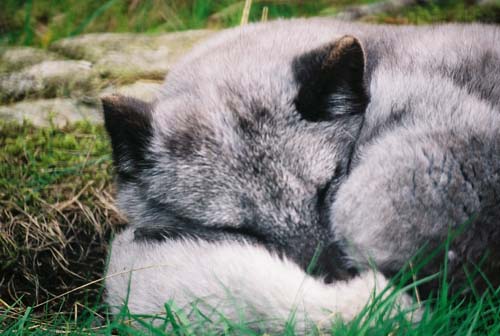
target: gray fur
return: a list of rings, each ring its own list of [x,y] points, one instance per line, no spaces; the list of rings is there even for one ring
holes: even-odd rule
[[[302,334],[313,328],[328,329],[332,320],[338,318],[348,321],[354,319],[375,296],[382,293],[388,284],[388,280],[380,273],[368,271],[349,281],[340,281],[327,285],[321,280],[307,274],[292,261],[278,257],[262,247],[242,242],[223,241],[211,243],[197,240],[176,240],[161,244],[135,240],[131,229],[127,229],[116,238],[113,244],[106,283],[107,289],[107,301],[115,314],[125,302],[132,314],[143,314],[152,318],[165,316],[165,302],[169,303],[197,322],[209,319],[215,323],[226,319],[246,325],[256,330],[282,332],[287,321],[295,324],[296,334]],[[412,301],[406,294],[396,296],[395,307],[411,311]],[[204,326],[193,323],[194,333],[206,333]],[[408,318],[418,319],[421,313],[417,312]],[[204,317],[197,320],[195,311],[200,312]],[[157,318],[156,323],[160,325],[162,320]]]
[[[378,63],[369,80],[371,101],[366,111],[364,124],[353,160],[351,174],[338,191],[331,213],[332,226],[338,239],[344,239],[350,250],[348,254],[361,264],[366,264],[371,259],[387,274],[395,274],[424,246],[428,252],[444,245],[448,237],[458,236],[452,240],[449,247],[454,257],[449,260],[449,271],[454,290],[463,290],[467,283],[463,267],[467,267],[472,275],[475,271],[474,265],[480,265],[494,286],[500,284],[500,265],[498,258],[500,251],[500,54],[500,31],[499,27],[450,25],[442,27],[416,29],[396,40],[389,39],[379,54]],[[420,272],[421,277],[439,271],[444,261],[441,253]],[[436,282],[424,287],[424,291],[435,290]]]
[[[456,273],[465,262],[477,262],[488,248],[498,248],[500,116],[499,50],[500,28],[479,25],[450,25],[430,27],[396,27],[363,25],[316,19],[270,22],[226,31],[197,47],[173,68],[156,103],[150,107],[116,98],[105,103],[106,125],[111,135],[119,176],[119,204],[129,217],[135,237],[130,243],[132,255],[140,241],[163,240],[154,244],[169,250],[178,239],[195,238],[218,244],[222,241],[231,241],[236,252],[238,244],[262,246],[293,261],[304,270],[319,246],[323,250],[319,262],[322,274],[330,280],[347,278],[364,269],[369,258],[388,275],[398,271],[427,242],[434,248],[445,240],[450,228],[457,228],[471,216],[479,213],[479,219],[452,246],[451,254]],[[355,36],[361,43],[366,62],[359,85],[349,86],[351,63],[333,74],[334,90],[328,93],[327,105],[333,107],[319,117],[315,113],[326,104],[306,95],[305,115],[297,101],[303,87],[317,82],[321,72],[303,71],[301,63],[315,62],[314,53],[326,49],[345,35]],[[108,282],[111,303],[124,296],[124,281],[119,285]],[[365,114],[351,112],[363,107],[360,87],[370,99]],[[125,118],[119,112],[132,105],[141,112]],[[138,298],[135,303],[146,310],[148,302]],[[432,264],[423,275],[439,269],[439,265]],[[222,274],[240,271],[216,267]],[[167,290],[166,297],[172,297],[178,288]],[[498,265],[490,262],[492,270],[498,272]],[[202,280],[189,278],[185,283]],[[157,273],[160,280],[167,274]]]
[[[331,278],[348,278],[353,271],[342,268],[340,253],[335,248],[325,212],[319,210],[327,207],[326,190],[335,188],[348,169],[349,159],[363,119],[362,114],[350,114],[350,105],[344,106],[352,92],[344,83],[334,90],[328,103],[336,106],[333,113],[342,114],[336,120],[311,122],[302,117],[295,105],[301,86],[297,79],[299,70],[294,69],[294,62],[302,66],[298,58],[317,48],[322,48],[342,38],[342,32],[319,38],[310,35],[308,30],[297,29],[299,43],[287,39],[289,26],[284,22],[271,26],[255,26],[231,31],[197,48],[170,72],[158,101],[152,107],[152,138],[147,145],[143,160],[148,167],[133,170],[137,162],[123,160],[120,169],[134,171],[134,179],[119,180],[118,202],[127,214],[138,235],[152,236],[160,230],[178,236],[195,236],[207,239],[236,239],[255,240],[272,250],[287,255],[305,269],[318,249],[323,249],[321,271]],[[310,76],[305,69],[304,76]]]

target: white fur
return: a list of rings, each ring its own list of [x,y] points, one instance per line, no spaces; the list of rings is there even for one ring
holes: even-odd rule
[[[216,321],[222,315],[234,321],[264,321],[267,330],[280,330],[295,311],[297,331],[305,330],[310,322],[325,328],[336,317],[347,321],[352,320],[370,300],[375,293],[380,293],[387,285],[387,280],[380,274],[369,271],[347,282],[339,282],[329,285],[308,275],[292,262],[282,259],[262,248],[243,243],[231,242],[209,243],[202,241],[181,240],[158,243],[150,243],[133,241],[133,231],[129,229],[115,237],[112,247],[110,266],[106,282],[107,292],[107,301],[116,312],[126,301],[131,314],[161,314],[165,312],[164,304],[170,300],[186,312],[190,312],[193,303],[207,316]],[[411,301],[404,296],[400,298],[400,305],[408,306]]]

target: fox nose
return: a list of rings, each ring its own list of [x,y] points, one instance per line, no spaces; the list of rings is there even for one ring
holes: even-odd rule
[[[422,259],[441,248],[443,253],[437,253],[421,270],[419,275],[424,276],[440,271],[447,257],[448,274],[454,290],[461,290],[468,281],[467,277],[481,269],[493,285],[500,285],[500,184],[500,133],[495,136],[481,137],[470,134],[455,135],[451,132],[427,134],[413,134],[409,132],[404,136],[388,136],[375,146],[367,148],[361,160],[348,179],[340,188],[332,210],[332,225],[337,238],[344,241],[353,258],[362,264],[371,258],[381,270],[391,274],[399,270],[419,252]],[[484,279],[479,276],[474,279],[478,286],[485,285]],[[426,289],[430,291],[437,283],[429,283]]]

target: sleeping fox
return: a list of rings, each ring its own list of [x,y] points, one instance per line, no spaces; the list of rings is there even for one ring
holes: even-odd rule
[[[184,309],[203,298],[203,314],[222,313],[229,318],[268,321],[264,329],[279,330],[292,310],[300,316],[296,321],[325,322],[335,315],[346,320],[353,319],[373,296],[387,286],[387,278],[401,270],[418,251],[433,251],[446,241],[450,231],[461,230],[445,250],[448,260],[450,281],[456,290],[464,290],[465,277],[464,266],[482,263],[493,284],[499,283],[500,193],[500,43],[500,29],[489,25],[450,25],[426,27],[392,27],[347,23],[324,19],[297,19],[254,24],[225,31],[197,46],[172,68],[155,102],[149,103],[117,95],[102,99],[106,128],[110,136],[117,176],[119,206],[129,218],[130,226],[113,241],[106,285],[108,303],[116,309],[125,302],[132,313],[159,314],[169,299]],[[438,272],[444,259],[438,256],[420,270],[419,277]],[[407,294],[399,294],[396,301],[401,309],[413,306]],[[426,293],[436,288],[432,282],[421,288]]]

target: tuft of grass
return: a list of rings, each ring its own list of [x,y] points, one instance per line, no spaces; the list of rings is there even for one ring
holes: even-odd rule
[[[42,314],[35,314],[33,308],[15,305],[0,307],[0,330],[3,335],[73,333],[91,335],[109,335],[116,334],[139,335],[254,335],[271,334],[264,327],[270,323],[279,323],[284,329],[278,334],[293,335],[304,334],[303,330],[298,329],[296,320],[292,311],[287,321],[260,321],[232,320],[217,311],[216,307],[208,307],[202,302],[195,302],[192,306],[180,309],[173,300],[165,303],[163,312],[156,315],[139,315],[131,313],[125,305],[121,308],[113,319],[108,313],[109,308],[98,302],[86,301],[72,310],[46,311]],[[402,310],[396,306],[396,293],[413,290],[418,283],[403,286],[405,279],[412,275],[402,271],[394,283],[396,289],[393,293],[388,289],[384,290],[371,301],[353,321],[347,323],[333,317],[320,326],[311,325],[306,335],[395,335],[497,335],[500,331],[500,289],[488,291],[475,299],[469,300],[456,296],[449,296],[444,284],[435,296],[424,302],[420,308],[421,318],[417,324],[408,319],[412,311]],[[213,311],[209,318],[202,311]],[[444,283],[445,272],[441,272],[442,283]],[[430,280],[424,278],[420,283]]]
[[[421,5],[411,6],[395,13],[383,13],[367,20],[380,23],[399,24],[429,24],[441,22],[473,22],[496,23],[500,23],[500,2],[493,3],[479,6],[470,1],[462,0],[457,1],[453,0],[431,0],[425,5]]]
[[[88,1],[68,0],[64,1],[42,0],[21,2],[17,0],[3,0],[0,15],[0,43],[19,45],[30,45],[46,47],[54,40],[83,33],[100,32],[138,32],[147,33],[184,30],[210,27],[227,27],[239,24],[244,1],[234,0],[209,1],[203,0],[163,0],[110,0],[104,1],[92,0]],[[329,4],[328,0],[307,1],[255,0],[250,13],[250,21],[256,21],[260,20],[263,7],[268,7],[269,18],[316,15],[323,8]]]
[[[3,0],[0,16],[0,44],[31,45],[46,47],[54,40],[83,33],[100,32],[138,32],[149,33],[213,27],[217,28],[234,26],[240,23],[244,0],[207,1],[203,0],[141,0],[109,0],[104,2],[95,0],[86,1],[68,0],[61,2],[50,0],[43,0],[22,2],[15,0]],[[385,13],[363,19],[366,21],[402,24],[417,24],[454,21],[463,22],[479,21],[484,22],[500,22],[500,2],[484,5],[478,5],[466,0],[431,0],[422,4],[409,7],[397,13]],[[259,21],[265,8],[270,19],[276,18],[303,17],[318,15],[333,15],[348,6],[376,2],[376,0],[357,0],[353,1],[339,0],[332,2],[327,0],[311,1],[253,0],[249,18],[251,22]]]
[[[109,144],[103,126],[94,126],[88,123],[80,123],[61,129],[53,127],[37,129],[28,124],[20,125],[0,122],[0,211],[0,298],[7,304],[34,305],[102,276],[106,255],[106,243],[113,229],[124,222],[113,204],[113,190],[111,180],[111,164]],[[86,297],[95,297],[97,292],[95,285],[75,294],[64,302],[56,301],[44,308],[51,310],[70,306]]]
[[[209,27],[216,28],[229,27],[239,25],[244,4],[244,0],[223,0],[217,1],[195,0],[111,0],[104,1],[92,0],[87,1],[69,0],[64,1],[42,0],[32,1],[2,0],[2,11],[0,11],[0,44],[29,45],[47,47],[55,40],[84,33],[101,32],[133,32],[150,33],[205,28]],[[422,4],[409,7],[399,12],[379,14],[373,17],[364,18],[365,21],[390,23],[413,23],[417,24],[454,21],[465,22],[477,21],[486,22],[500,22],[500,3],[479,6],[473,2],[465,0],[431,0]],[[376,0],[358,0],[350,1],[342,0],[330,1],[326,0],[310,1],[292,0],[288,1],[278,0],[254,0],[249,14],[249,22],[260,21],[265,6],[269,19],[312,16],[319,15],[333,15],[348,6],[376,2]]]

